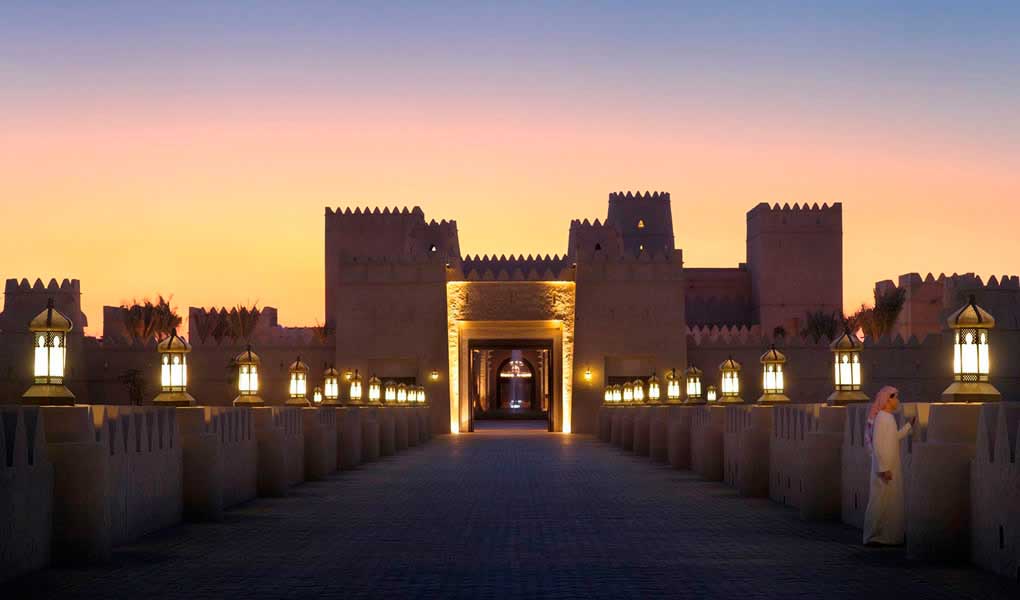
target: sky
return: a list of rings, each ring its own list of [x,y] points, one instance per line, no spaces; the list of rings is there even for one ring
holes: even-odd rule
[[[428,218],[457,220],[463,254],[564,253],[571,218],[605,218],[608,193],[620,190],[670,191],[675,234],[688,266],[734,266],[745,259],[745,213],[757,203],[844,203],[844,301],[848,311],[870,299],[874,282],[911,272],[1016,273],[1020,247],[1020,5],[1016,2],[564,2],[560,3],[94,2],[0,4],[0,278],[79,278],[90,334],[100,335],[102,306],[164,294],[184,313],[188,306],[276,305],[283,325],[321,324],[324,312],[323,207],[421,206]]]

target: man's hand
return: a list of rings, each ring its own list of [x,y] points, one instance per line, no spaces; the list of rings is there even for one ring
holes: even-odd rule
[[[891,482],[892,478],[892,476],[891,471],[885,471],[879,473],[879,477],[885,482],[887,483]]]

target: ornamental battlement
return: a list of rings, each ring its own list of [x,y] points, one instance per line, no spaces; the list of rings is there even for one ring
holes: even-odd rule
[[[657,191],[653,192],[645,191],[646,192],[618,191],[609,194],[609,202],[641,200],[648,200],[666,202],[670,202],[670,193]]]
[[[51,293],[55,292],[74,293],[80,294],[80,282],[76,279],[62,279],[58,285],[56,278],[51,278],[45,286],[40,278],[35,279],[35,283],[30,283],[29,279],[25,278],[19,280],[15,278],[6,279],[5,290],[5,294],[9,295],[22,293],[41,292],[46,292]]]

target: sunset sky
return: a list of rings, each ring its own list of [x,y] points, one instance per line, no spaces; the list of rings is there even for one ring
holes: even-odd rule
[[[671,191],[676,238],[689,266],[733,266],[744,260],[745,212],[759,202],[844,202],[845,302],[848,309],[870,298],[873,282],[913,271],[1015,273],[1020,263],[1020,2],[955,2],[754,3],[758,8],[702,3],[575,2],[541,7],[521,4],[264,2],[82,3],[4,3],[0,16],[0,277],[80,278],[91,333],[98,336],[102,305],[163,293],[180,308],[244,303],[277,306],[287,326],[323,321],[323,207],[421,205],[428,218],[457,220],[463,253],[563,253],[570,219],[604,217],[611,190]]]

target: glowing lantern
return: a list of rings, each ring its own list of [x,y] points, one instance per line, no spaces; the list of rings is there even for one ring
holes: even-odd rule
[[[702,380],[703,374],[702,370],[692,365],[685,370],[686,386],[686,404],[703,404],[705,401],[702,391]]]
[[[195,400],[187,391],[187,354],[191,352],[191,345],[173,330],[170,336],[162,340],[156,345],[160,358],[160,392],[153,401],[156,404],[172,406],[189,406],[195,404]]]
[[[321,405],[323,402],[323,392],[321,387],[316,386],[313,391],[312,401],[314,405]]]
[[[721,397],[720,402],[725,403],[742,403],[743,401],[740,395],[740,375],[741,365],[731,357],[721,364],[719,368],[721,379]]]
[[[438,381],[440,375],[438,370],[434,369],[430,371],[430,379],[433,381]]]
[[[289,367],[289,391],[287,405],[295,405],[308,406],[307,393],[307,385],[308,367],[299,357]]]
[[[762,365],[763,378],[762,383],[763,395],[758,399],[758,403],[774,403],[789,402],[790,400],[785,394],[785,383],[784,366],[787,360],[786,356],[772,346],[767,352],[762,355],[760,361]]]
[[[386,381],[383,390],[383,394],[384,402],[389,403],[395,403],[397,398],[397,390],[396,383],[391,380]]]
[[[657,403],[660,399],[660,384],[658,379],[654,372],[648,380],[648,398],[649,402]]]
[[[335,368],[329,367],[324,374],[324,400],[325,404],[337,404],[339,399],[340,392],[339,381],[339,374]]]
[[[681,388],[680,381],[676,375],[676,369],[672,369],[667,377],[667,397],[669,401],[674,403],[680,401],[681,393]]]
[[[623,403],[630,403],[634,402],[634,390],[631,382],[627,382],[622,385],[622,399]]]
[[[1001,393],[989,383],[990,366],[989,362],[990,354],[989,338],[990,332],[995,326],[995,320],[993,316],[976,304],[975,297],[971,295],[967,304],[956,311],[948,318],[947,323],[954,335],[953,354],[954,382],[942,393],[942,400],[946,402],[977,402],[996,401],[1001,399]]]
[[[263,401],[259,396],[259,376],[260,358],[251,349],[250,344],[246,350],[235,357],[234,362],[238,370],[238,397],[233,401],[234,405],[263,405]]]
[[[378,403],[381,399],[381,382],[376,376],[371,376],[368,382],[368,399],[369,403]]]
[[[425,404],[426,400],[426,393],[424,385],[418,385],[416,389],[416,401],[421,404]]]
[[[614,403],[621,403],[624,401],[623,394],[623,386],[615,383],[612,387],[612,397]]]
[[[713,385],[708,385],[706,389],[706,402],[713,403],[717,401],[717,388]]]
[[[590,368],[586,368],[586,369],[583,376],[585,381],[587,382],[591,382],[593,376],[592,372]]]
[[[361,402],[363,395],[363,384],[362,379],[358,371],[356,369],[350,379],[349,394],[349,401],[356,404]]]
[[[402,404],[408,403],[408,387],[405,383],[401,383],[397,385],[396,394],[396,402]]]
[[[64,379],[66,362],[67,335],[73,327],[70,320],[55,309],[52,298],[50,298],[45,309],[29,322],[29,330],[32,334],[34,358],[33,383],[22,397],[29,404],[58,404],[73,405],[75,396],[64,384]]]
[[[829,345],[834,357],[834,380],[835,390],[828,398],[829,404],[838,404],[869,401],[869,398],[861,390],[862,373],[861,368],[861,355],[862,345],[855,335],[848,330]]]
[[[636,403],[642,403],[645,401],[645,397],[644,382],[639,379],[637,379],[632,382],[632,387],[633,401]]]

